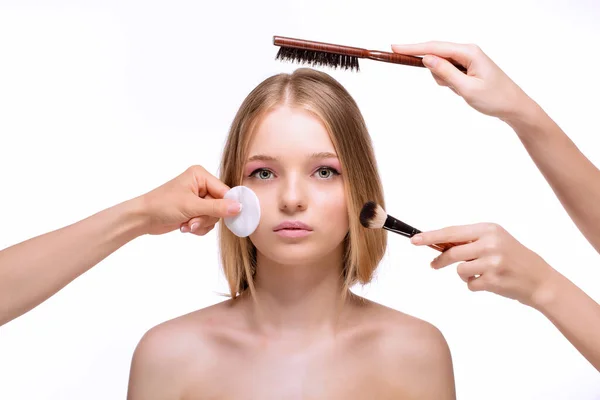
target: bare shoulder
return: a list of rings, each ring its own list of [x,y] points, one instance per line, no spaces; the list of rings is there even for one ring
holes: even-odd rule
[[[185,384],[188,380],[191,373],[202,379],[204,375],[202,369],[209,371],[214,360],[218,360],[219,350],[216,338],[220,337],[220,331],[227,329],[228,312],[230,307],[229,300],[203,309],[184,315],[162,323],[148,330],[142,337],[136,347],[132,360],[129,381],[128,400],[145,399],[178,399],[182,397],[185,390]]]
[[[388,379],[393,382],[401,380],[411,386],[409,392],[414,394],[414,398],[425,399],[455,399],[455,387],[452,360],[450,350],[446,340],[441,331],[430,323],[418,318],[368,300],[360,299],[361,304],[361,320],[360,325],[368,327],[365,331],[365,338],[369,337],[375,348],[371,352],[381,365],[383,373],[388,374]]]

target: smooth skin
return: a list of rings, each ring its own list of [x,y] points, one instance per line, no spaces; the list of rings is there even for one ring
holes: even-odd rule
[[[529,154],[567,212],[589,243],[600,253],[600,189],[600,172],[579,150],[558,125],[477,46],[444,42],[428,42],[419,44],[392,45],[392,50],[399,53],[424,56],[423,61],[439,85],[448,87],[481,113],[499,118],[513,128]],[[472,292],[484,290],[519,301],[538,310],[545,315],[592,365],[600,371],[600,305],[547,263],[538,255],[523,245],[497,224],[482,223],[471,225],[449,227],[424,233],[411,238],[414,244],[419,245],[448,242],[461,242],[468,243],[450,249],[437,257],[431,264],[436,270],[458,262],[457,271]],[[467,68],[467,74],[461,72],[446,59],[453,59]]]
[[[193,166],[172,180],[145,194],[108,208],[73,224],[14,245],[0,251],[0,326],[32,309],[52,296],[82,274],[133,239],[146,234],[159,235],[178,229],[202,236],[212,230],[219,218],[238,214],[241,205],[235,201],[222,199],[229,188],[201,166]]]

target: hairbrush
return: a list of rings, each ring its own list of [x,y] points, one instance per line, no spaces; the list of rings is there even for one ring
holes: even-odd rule
[[[401,235],[410,238],[417,234],[423,232],[403,222],[392,216],[387,214],[383,208],[374,202],[371,201],[364,204],[359,217],[360,222],[364,227],[372,229],[384,229]],[[450,248],[465,243],[440,243],[438,244],[432,244],[428,246],[442,252],[446,251]]]
[[[359,66],[358,59],[361,58],[392,63],[426,68],[421,57],[390,52],[379,51],[341,45],[299,39],[277,36],[273,36],[273,44],[280,47],[275,59],[279,60],[306,63],[313,66],[325,66],[360,71]],[[467,72],[465,67],[453,61],[449,60],[454,66],[463,72]]]

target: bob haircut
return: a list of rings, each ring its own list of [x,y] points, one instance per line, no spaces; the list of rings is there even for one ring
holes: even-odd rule
[[[223,152],[220,167],[220,179],[230,187],[241,185],[248,147],[253,131],[262,117],[275,107],[285,105],[309,111],[323,123],[329,135],[342,166],[342,174],[349,218],[349,231],[344,239],[344,256],[342,274],[344,292],[356,283],[366,284],[370,281],[386,250],[388,233],[382,229],[367,229],[360,224],[359,214],[366,201],[375,201],[385,209],[382,186],[369,133],[357,104],[343,86],[328,74],[309,68],[299,68],[291,74],[283,73],[268,77],[252,90],[242,103],[231,125]],[[221,221],[219,228],[219,241],[221,262],[229,287],[231,297],[235,298],[248,289],[255,295],[253,278],[256,270],[256,249],[249,237],[239,238],[227,229]]]

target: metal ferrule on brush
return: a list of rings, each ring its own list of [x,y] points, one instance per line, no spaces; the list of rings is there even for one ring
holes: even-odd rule
[[[410,238],[415,235],[422,232],[417,229],[389,215],[388,215],[384,224],[383,228],[389,231],[394,232],[406,237]]]

